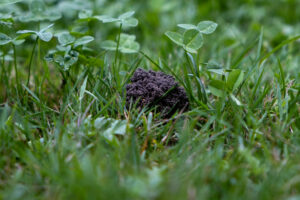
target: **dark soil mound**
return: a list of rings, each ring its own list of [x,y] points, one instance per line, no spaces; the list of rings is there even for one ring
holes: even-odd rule
[[[127,93],[126,98],[126,104],[128,108],[132,104],[137,103],[137,106],[140,108],[147,106],[150,108],[156,106],[158,112],[160,112],[165,116],[169,116],[173,114],[178,110],[182,110],[186,111],[188,109],[189,103],[186,93],[183,87],[180,87],[173,77],[162,72],[155,72],[151,70],[148,72],[142,69],[138,68],[131,79],[131,83],[126,86]]]

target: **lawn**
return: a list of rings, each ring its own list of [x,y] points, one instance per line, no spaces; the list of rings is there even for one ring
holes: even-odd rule
[[[224,199],[282,199],[293,200],[300,199],[300,23],[300,0],[225,0],[173,0],[123,1],[103,0],[0,0],[0,200],[29,199],[153,199],[165,200]],[[149,83],[141,82],[140,76],[148,77]]]

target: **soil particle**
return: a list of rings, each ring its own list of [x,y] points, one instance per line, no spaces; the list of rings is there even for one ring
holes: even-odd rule
[[[147,72],[139,67],[135,72],[131,79],[131,83],[126,86],[127,93],[126,96],[126,106],[130,108],[130,104],[136,103],[138,108],[142,108],[148,106],[149,108],[156,107],[156,111],[160,112],[165,117],[169,117],[177,111],[185,111],[189,108],[189,103],[188,98],[185,91],[183,87],[180,87],[173,77],[162,72],[156,72],[151,70]]]

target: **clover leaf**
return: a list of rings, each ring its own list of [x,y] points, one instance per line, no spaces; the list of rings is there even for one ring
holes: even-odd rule
[[[50,21],[55,21],[61,18],[61,13],[57,10],[51,9],[46,7],[44,1],[40,0],[33,0],[30,5],[30,12],[26,15],[19,16],[19,20],[22,22],[30,22],[34,21],[35,22],[47,20]]]
[[[136,38],[135,35],[130,35],[122,33],[120,36],[120,41],[119,48],[118,48],[120,52],[125,53],[136,53],[138,52],[140,47],[139,43],[136,42],[135,39]],[[114,41],[113,41],[110,40],[102,42],[102,43],[101,47],[106,50],[115,51],[117,50],[117,43]]]
[[[0,45],[5,45],[11,43],[15,45],[19,45],[21,44],[26,40],[22,39],[17,38],[19,37],[13,38],[12,38],[3,33],[0,33]]]
[[[110,118],[100,117],[96,119],[95,118],[94,125],[95,129],[99,131],[108,141],[112,141],[114,137],[114,135],[125,135],[127,127],[127,125],[130,129],[132,126],[131,124],[128,124],[127,120],[118,120]]]
[[[53,35],[51,32],[46,32],[47,30],[51,28],[54,24],[52,24],[50,25],[45,28],[44,28],[37,32],[38,31],[28,30],[21,30],[17,32],[17,34],[21,34],[20,38],[21,37],[26,37],[31,35],[35,35],[39,37],[42,41],[48,42],[52,39]]]
[[[94,37],[90,36],[84,36],[80,38],[77,39],[68,32],[61,32],[63,33],[56,34],[56,36],[58,39],[60,45],[64,46],[71,45],[71,44],[76,48],[78,46],[86,44],[94,40]]]
[[[215,23],[211,21],[203,21],[199,23],[198,22],[197,28],[201,33],[205,34],[209,34],[213,33],[216,29],[218,25]]]
[[[118,18],[111,17],[107,15],[98,15],[91,17],[86,15],[87,19],[96,19],[104,23],[109,23],[116,22],[122,24],[122,26],[130,27],[134,27],[138,25],[138,20],[136,18],[132,17],[135,13],[134,11],[131,11],[124,13],[117,17]],[[83,14],[80,16],[84,16]]]
[[[183,34],[182,34],[175,32],[167,31],[165,34],[171,41],[185,49],[188,52],[193,53],[197,53],[197,50],[201,48],[203,44],[203,34],[209,34],[213,33],[216,29],[217,28],[217,24],[211,21],[201,21],[203,22],[199,22],[197,26],[196,26],[192,24],[178,24],[177,26],[184,29],[185,30]]]
[[[199,31],[192,29],[185,31],[183,35],[183,41],[184,45],[183,47],[189,52],[193,53],[197,53],[197,51],[203,44],[203,38],[202,34]]]
[[[22,1],[24,0],[2,0],[0,3],[0,5],[5,5],[17,3]]]

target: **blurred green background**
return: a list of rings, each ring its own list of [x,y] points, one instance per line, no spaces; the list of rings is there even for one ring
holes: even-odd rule
[[[88,50],[79,48],[80,56],[78,63],[68,72],[71,77],[66,87],[60,69],[54,64],[47,64],[43,59],[49,50],[54,49],[58,43],[56,36],[48,43],[40,42],[39,54],[35,54],[32,74],[33,84],[24,91],[32,90],[30,101],[23,103],[23,97],[17,97],[15,86],[13,64],[13,52],[11,45],[1,46],[1,50],[11,57],[2,65],[9,68],[9,77],[0,81],[0,98],[2,104],[8,102],[8,106],[1,105],[0,149],[0,199],[59,199],[122,199],[197,199],[201,198],[214,199],[257,199],[283,198],[298,199],[300,185],[299,176],[299,118],[297,114],[299,94],[300,62],[300,40],[283,46],[268,58],[267,64],[263,67],[259,63],[261,58],[285,40],[300,34],[300,0],[138,0],[45,0],[48,10],[63,15],[58,21],[24,21],[29,12],[29,0],[24,0],[15,4],[1,5],[0,10],[0,31],[14,38],[18,30],[30,29],[35,30],[53,23],[55,24],[50,31],[55,34],[66,29],[76,36],[89,35],[96,37],[94,41],[85,46]],[[211,61],[217,62],[225,69],[229,69],[233,66],[246,72],[250,76],[237,97],[244,105],[240,107],[227,99],[218,98],[208,93],[212,108],[208,111],[196,106],[193,100],[190,112],[183,119],[162,123],[158,119],[153,120],[151,130],[147,130],[146,116],[133,116],[137,126],[115,144],[108,143],[92,126],[93,119],[87,117],[80,130],[77,126],[78,117],[75,112],[80,113],[89,106],[90,101],[78,102],[78,95],[84,76],[88,77],[87,88],[100,99],[100,105],[93,105],[91,109],[92,118],[103,116],[118,119],[125,119],[122,104],[124,100],[111,80],[112,74],[109,67],[113,60],[113,53],[103,51],[100,43],[106,40],[115,40],[119,32],[117,24],[106,24],[93,20],[89,21],[79,20],[78,15],[85,10],[92,11],[94,15],[108,15],[114,17],[128,11],[136,11],[134,17],[140,21],[137,27],[128,29],[124,27],[123,32],[136,35],[142,51],[155,61],[160,58],[181,78],[185,81],[191,77],[182,77],[183,66],[187,65],[182,48],[175,45],[163,34],[167,31],[182,31],[176,25],[182,23],[196,24],[204,20],[210,20],[219,24],[214,34],[204,37],[204,45],[194,57],[198,66]],[[17,59],[21,84],[26,82],[29,56],[33,52],[34,37],[27,37],[25,43],[17,47]],[[139,54],[121,54],[120,59],[120,68],[124,71],[135,64],[135,59],[141,59],[141,68],[156,68],[153,64]],[[171,147],[158,143],[169,129],[180,136],[178,143]],[[211,78],[225,79],[223,75],[212,74],[204,68],[201,78],[207,87]],[[146,155],[140,153],[144,141],[148,139],[148,131],[152,133]],[[280,88],[280,75],[285,76],[286,91]],[[9,20],[1,21],[9,15],[16,21],[9,26]],[[282,63],[284,74],[278,69],[278,60]],[[281,121],[282,112],[286,112],[285,121]],[[282,91],[284,103],[278,102]],[[125,79],[126,72],[117,76]],[[124,85],[119,85],[119,91],[124,90]],[[91,96],[86,95],[85,99],[92,100]],[[259,44],[260,34],[262,44],[260,49]],[[83,133],[91,133],[95,135],[88,136]],[[83,136],[78,137],[79,131]],[[65,110],[60,107],[66,106]]]
[[[145,1],[123,0],[119,1],[105,0],[45,0],[49,9],[53,9],[62,13],[63,17],[59,20],[55,22],[55,31],[68,29],[74,31],[90,34],[96,37],[93,48],[100,51],[100,43],[105,40],[110,39],[114,40],[118,32],[117,25],[103,24],[97,21],[83,22],[78,22],[78,13],[83,10],[92,10],[94,15],[109,15],[114,17],[131,10],[136,12],[135,16],[139,21],[138,27],[131,29],[124,29],[123,32],[137,35],[137,41],[141,44],[142,50],[154,58],[159,57],[168,58],[171,54],[180,53],[180,49],[169,40],[164,34],[168,30],[176,31],[180,29],[176,25],[180,23],[184,23],[197,24],[199,21],[208,20],[216,21],[219,25],[217,30],[213,35],[206,37],[204,46],[200,51],[200,56],[203,60],[216,59],[221,63],[225,64],[229,54],[236,55],[236,52],[241,52],[257,41],[260,33],[263,29],[264,45],[265,49],[270,50],[284,40],[300,33],[300,12],[296,10],[300,8],[300,0],[278,0],[274,1],[270,0],[228,0],[224,1],[220,0],[204,0],[200,1],[191,0],[187,1],[179,0],[149,0]],[[20,19],[29,11],[28,1],[22,1],[17,4],[4,6],[0,8],[1,13],[11,13]],[[37,23],[33,22],[17,24],[15,28],[10,30],[5,27],[0,25],[1,31],[6,33],[10,32],[13,34],[15,29],[37,29]]]

